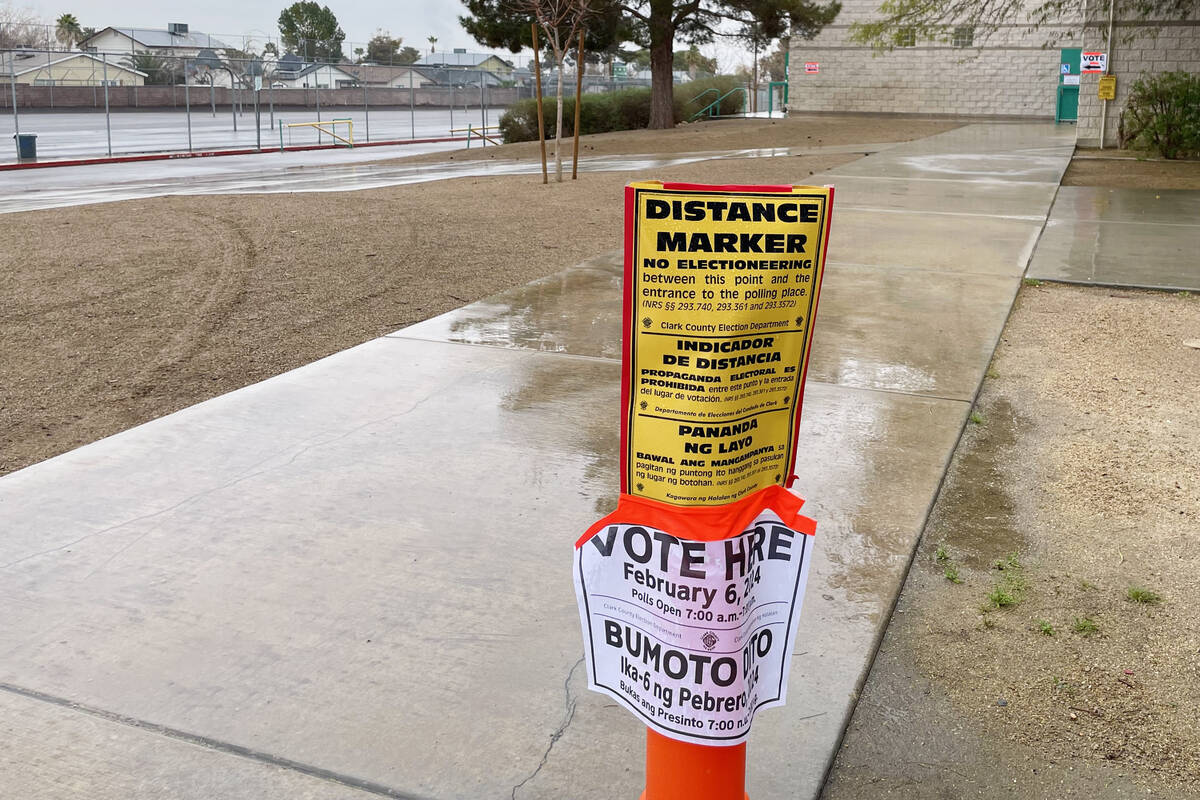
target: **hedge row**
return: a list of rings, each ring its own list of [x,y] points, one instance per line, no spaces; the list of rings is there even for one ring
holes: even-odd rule
[[[651,93],[650,88],[633,88],[598,94],[584,94],[580,113],[581,134],[645,128],[649,124]],[[687,120],[721,96],[741,85],[735,77],[724,76],[674,86],[674,116],[676,123]],[[499,126],[505,142],[537,141],[537,122],[536,99],[527,99],[514,104],[500,119]],[[745,101],[745,92],[735,92],[724,97],[719,108],[719,115],[741,114]],[[556,100],[547,96],[543,101],[543,113],[546,139],[555,138]],[[576,98],[567,96],[564,100],[564,136],[572,136]],[[544,91],[553,91],[552,87],[544,87]]]

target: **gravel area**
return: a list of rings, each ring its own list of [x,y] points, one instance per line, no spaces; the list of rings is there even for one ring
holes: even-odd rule
[[[979,797],[1195,798],[1200,791],[1200,635],[1195,624],[1200,606],[1200,403],[1200,297],[1045,284],[1023,288],[926,529],[921,546],[824,795],[827,800],[880,796],[912,798]]]
[[[1200,189],[1200,161],[1170,161],[1158,159],[1147,159],[1144,154],[1127,151],[1088,149],[1078,148],[1061,184],[1071,186],[1093,186],[1110,188],[1161,189],[1167,190]]]

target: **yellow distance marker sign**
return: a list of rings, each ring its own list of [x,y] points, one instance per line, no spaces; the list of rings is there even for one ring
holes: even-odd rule
[[[772,485],[787,485],[792,475],[801,402],[829,232],[833,191],[832,187],[782,186],[706,186],[650,181],[626,186],[622,452],[622,492],[681,506],[723,505]]]
[[[1105,75],[1100,78],[1098,82],[1098,98],[1104,100],[1115,100],[1116,88],[1116,76],[1110,75]]]

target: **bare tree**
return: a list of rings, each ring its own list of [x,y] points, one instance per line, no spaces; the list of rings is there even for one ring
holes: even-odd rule
[[[41,20],[31,9],[15,7],[10,0],[0,0],[0,49],[10,49],[35,45],[39,38],[46,39],[46,29]]]
[[[557,67],[555,147],[556,182],[563,182],[562,155],[564,62],[591,12],[591,0],[512,0],[512,7],[521,12],[530,15],[542,30]],[[575,98],[577,104],[581,98]],[[583,65],[576,65],[581,70]]]

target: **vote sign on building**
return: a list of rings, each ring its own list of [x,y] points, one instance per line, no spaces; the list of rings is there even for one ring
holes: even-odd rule
[[[660,734],[699,745],[733,745],[744,741],[757,710],[783,703],[817,523],[799,513],[803,500],[787,490],[793,474],[804,385],[830,227],[833,188],[792,186],[709,186],[639,182],[626,187],[626,207],[620,499],[616,510],[592,526],[575,544],[574,574],[591,688],[615,698]]]

